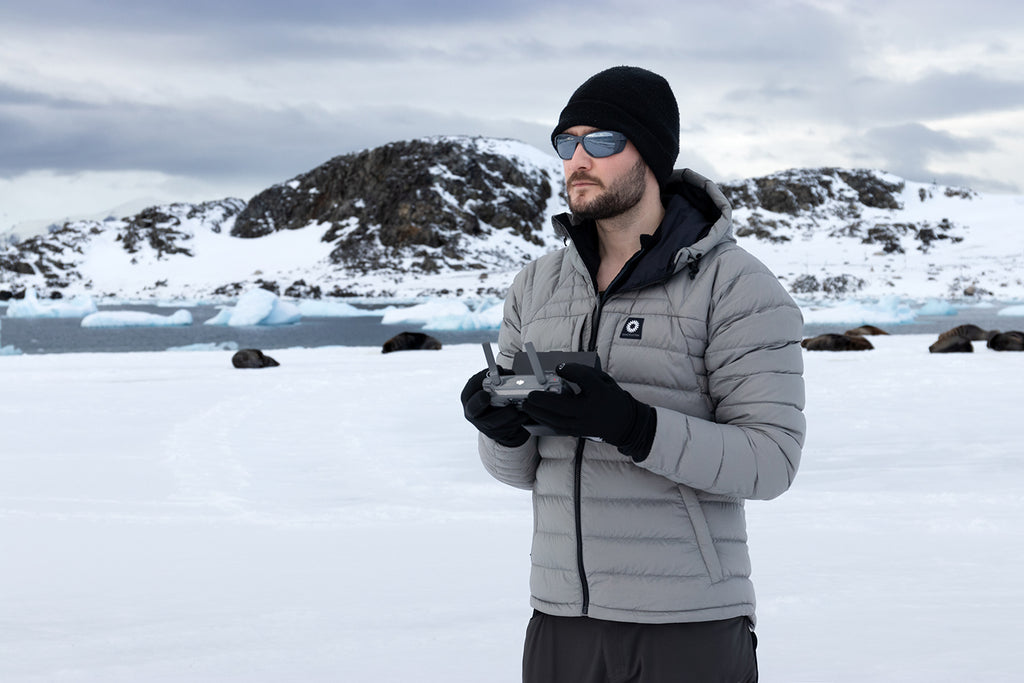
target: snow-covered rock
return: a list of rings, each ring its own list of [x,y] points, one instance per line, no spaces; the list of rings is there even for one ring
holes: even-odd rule
[[[461,137],[438,137],[395,143],[334,159],[249,199],[157,206],[123,219],[70,222],[48,234],[0,246],[0,299],[17,297],[34,288],[46,296],[87,295],[98,300],[231,301],[259,287],[286,299],[396,298],[445,297],[464,299],[500,298],[522,265],[564,244],[550,226],[550,216],[566,210],[561,163],[554,156],[517,141]],[[877,170],[821,168],[793,170],[721,185],[733,205],[736,240],[766,263],[799,301],[878,300],[891,294],[915,300],[1024,300],[1024,195],[982,195],[967,189],[911,182]],[[303,313],[280,310],[285,318]]]

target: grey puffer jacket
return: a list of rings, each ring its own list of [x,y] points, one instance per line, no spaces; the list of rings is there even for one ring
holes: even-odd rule
[[[521,447],[509,448],[480,435],[480,452],[485,468],[499,481],[533,491],[534,519],[531,583],[531,606],[548,614],[644,623],[701,621],[755,615],[743,499],[771,499],[789,489],[797,470],[805,432],[800,310],[766,266],[737,245],[731,233],[731,208],[717,185],[689,170],[675,172],[665,188],[666,217],[656,234],[641,241],[642,248],[603,294],[596,292],[597,247],[593,224],[574,225],[565,214],[554,220],[573,240],[567,247],[529,264],[516,278],[507,296],[499,339],[499,363],[510,368],[513,355],[531,340],[538,350],[597,350],[603,369],[636,398],[657,408],[657,431],[648,457],[636,463],[608,444],[569,437],[532,437]]]

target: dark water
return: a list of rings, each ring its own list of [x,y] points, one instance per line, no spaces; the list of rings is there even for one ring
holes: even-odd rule
[[[240,348],[274,349],[300,347],[345,346],[380,346],[394,335],[404,331],[424,331],[445,344],[471,343],[497,340],[497,330],[469,331],[422,330],[418,324],[381,325],[382,316],[350,317],[303,317],[299,323],[288,325],[235,327],[203,324],[219,312],[214,306],[182,307],[193,315],[193,324],[189,326],[167,327],[82,328],[80,319],[40,319],[0,318],[0,346],[12,346],[27,354],[94,352],[162,351],[169,348],[201,344],[221,344],[233,342]],[[138,305],[101,306],[100,310],[129,310],[168,315],[180,308]]]
[[[404,331],[424,331],[445,344],[497,342],[497,330],[461,331],[422,330],[418,325],[382,325],[380,316],[350,317],[304,317],[299,323],[281,326],[228,327],[202,324],[219,312],[214,306],[184,307],[193,315],[193,324],[186,327],[82,328],[80,319],[38,319],[0,318],[0,346],[12,346],[27,354],[94,352],[162,351],[170,348],[201,344],[223,344],[233,342],[239,348],[276,349],[298,347],[347,346],[380,346],[394,335]],[[997,307],[990,309],[969,309],[952,316],[920,316],[912,323],[878,325],[891,334],[936,334],[961,324],[972,323],[984,329],[1024,330],[1024,317],[998,316]],[[810,336],[828,332],[842,332],[858,325],[858,323],[807,324],[803,335]],[[101,307],[101,310],[134,310],[167,315],[179,309],[144,305]]]

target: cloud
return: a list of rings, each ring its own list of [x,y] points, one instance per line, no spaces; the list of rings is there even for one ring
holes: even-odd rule
[[[994,191],[1020,191],[1013,183],[962,172],[938,171],[931,167],[938,162],[956,162],[972,154],[989,152],[997,146],[994,140],[981,137],[958,136],[945,131],[933,129],[919,123],[907,123],[898,125],[873,128],[858,136],[850,136],[843,142],[850,150],[851,157],[864,159],[872,166],[884,169],[907,179],[923,182],[935,181],[953,185],[964,185]]]
[[[995,79],[977,72],[948,73],[934,72],[910,82],[867,80],[854,84],[846,101],[861,116],[876,119],[905,120],[910,119],[933,120],[983,112],[1000,111],[1024,106],[1024,79],[1015,81]]]
[[[993,148],[994,144],[991,140],[958,136],[942,131],[935,130],[918,123],[909,123],[900,125],[875,128],[868,131],[862,139],[867,149],[899,160],[902,165],[911,166],[923,166],[927,159],[935,155],[958,156],[971,152],[986,151]]]
[[[356,0],[296,0],[289,2],[270,0],[178,0],[174,3],[163,0],[36,0],[31,3],[10,3],[0,11],[0,18],[8,23],[41,24],[52,26],[150,28],[174,29],[181,26],[281,26],[334,24],[345,25],[432,25],[440,23],[465,22],[498,15],[505,17],[527,12],[551,3],[546,0],[521,0],[515,3],[496,4],[469,0],[434,0],[428,3],[417,0],[378,0],[371,2]]]
[[[202,177],[254,174],[274,183],[305,171],[341,153],[403,139],[445,134],[465,134],[520,138],[547,150],[548,127],[512,119],[481,119],[460,114],[440,113],[416,107],[357,107],[335,111],[310,106],[266,107],[225,100],[159,105],[122,101],[103,103],[77,101],[7,88],[0,89],[0,126],[6,133],[0,137],[0,176],[9,177],[41,168],[63,173],[91,170],[145,170]]]
[[[958,159],[975,164],[964,173],[1024,179],[1016,165],[1024,142],[1017,138],[1024,99],[1021,58],[1023,2],[977,0],[969,6],[937,0],[926,11],[889,4],[866,5],[850,0],[731,0],[725,3],[667,3],[656,0],[596,0],[583,12],[565,0],[488,3],[477,0],[388,0],[207,1],[197,0],[42,0],[0,4],[0,178],[47,170],[57,174],[142,171],[213,182],[267,186],[308,170],[334,156],[393,141],[431,135],[462,134],[518,138],[548,152],[550,127],[573,89],[594,72],[614,64],[638,64],[662,73],[675,88],[682,115],[684,152],[679,163],[713,175],[712,162],[736,178],[797,166],[870,164],[922,174]]]

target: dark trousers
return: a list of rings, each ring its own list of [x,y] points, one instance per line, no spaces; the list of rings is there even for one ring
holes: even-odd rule
[[[523,682],[529,683],[757,683],[756,638],[746,617],[717,621],[667,624],[641,624],[606,621],[582,617],[556,617],[535,611],[527,628],[523,664]]]

